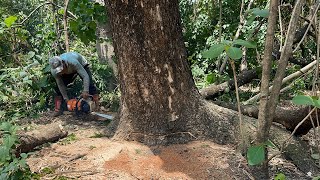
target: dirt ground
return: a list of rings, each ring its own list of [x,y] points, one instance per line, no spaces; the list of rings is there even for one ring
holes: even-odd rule
[[[244,157],[235,151],[233,146],[229,145],[221,145],[206,141],[196,141],[185,144],[172,145],[168,146],[149,147],[137,142],[116,141],[104,136],[107,125],[107,121],[102,118],[84,117],[76,117],[72,114],[66,114],[58,118],[50,118],[46,112],[39,119],[25,119],[24,126],[28,129],[39,128],[43,125],[55,122],[60,122],[69,133],[68,137],[62,139],[57,142],[44,145],[33,152],[28,159],[28,163],[32,171],[41,174],[41,179],[82,179],[87,180],[122,179],[126,180],[137,179],[161,179],[165,180],[170,179],[179,180],[196,179],[239,180],[254,179]],[[291,163],[281,158],[274,158],[270,163],[270,167],[271,177],[280,172],[285,174],[287,179],[308,179],[308,177],[302,173]]]

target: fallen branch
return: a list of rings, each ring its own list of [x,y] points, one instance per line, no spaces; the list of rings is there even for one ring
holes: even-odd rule
[[[293,79],[294,79],[301,76],[302,75],[308,72],[316,63],[316,61],[314,61],[312,62],[298,71],[294,73],[293,73],[286,77],[282,80],[282,84],[284,84],[292,80]],[[247,105],[257,101],[257,99],[258,101],[261,95],[259,92],[258,94],[249,99],[242,104]],[[272,86],[270,86],[269,89],[270,92],[273,87],[274,86]]]
[[[231,90],[235,90],[235,82],[233,79],[226,82],[222,83],[218,85],[211,85],[207,87],[200,90],[199,90],[201,95],[206,99],[213,99],[219,95],[219,93],[222,93]],[[252,81],[252,79],[259,77],[256,69],[251,69],[253,70],[244,71],[241,73],[236,77],[238,86],[239,87]]]
[[[300,107],[296,106],[292,107],[293,106],[287,107],[280,107],[278,106],[275,112],[274,116],[273,121],[282,125],[288,130],[291,132],[293,132],[295,128],[301,121],[304,117],[308,115],[309,111],[309,107]],[[257,106],[249,105],[242,105],[241,107],[241,111],[243,115],[249,116],[251,117],[258,118],[258,116],[259,110]],[[305,121],[295,132],[296,135],[307,134],[313,127],[311,121]],[[220,101],[215,101],[214,103],[220,106],[237,111],[237,106],[233,103],[228,103]],[[316,118],[316,112],[311,115],[312,118]]]

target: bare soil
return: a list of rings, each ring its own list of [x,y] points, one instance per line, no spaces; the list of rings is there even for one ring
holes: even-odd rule
[[[170,179],[197,179],[201,180],[205,179],[232,180],[254,179],[250,170],[244,157],[236,151],[234,146],[228,145],[221,145],[206,141],[196,141],[185,144],[180,144],[165,146],[149,147],[137,142],[119,141],[115,141],[108,137],[104,137],[108,122],[104,119],[91,116],[77,117],[70,113],[56,118],[49,117],[48,113],[44,113],[39,119],[24,119],[23,126],[27,129],[40,128],[44,125],[53,122],[60,122],[69,133],[68,137],[57,142],[44,145],[33,152],[28,159],[28,163],[32,171],[41,174],[41,179],[82,179],[86,180],[113,179],[122,179],[126,180],[137,179],[161,179],[165,180]],[[270,170],[272,178],[277,173],[284,173],[288,179],[308,179],[305,175],[298,170],[293,164],[281,158],[274,158],[270,163]]]

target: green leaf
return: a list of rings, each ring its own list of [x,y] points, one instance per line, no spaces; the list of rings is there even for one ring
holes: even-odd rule
[[[1,98],[3,102],[7,102],[9,99],[9,97],[4,95],[2,96],[0,96],[0,100]]]
[[[247,156],[248,164],[251,165],[258,165],[262,163],[263,161],[264,163],[265,157],[265,147],[262,143],[262,145],[257,145],[249,147],[248,151],[247,152]]]
[[[256,48],[256,44],[252,42],[247,41],[240,39],[238,39],[234,41],[234,44],[240,45],[248,48]]]
[[[7,17],[4,21],[5,25],[9,28],[11,27],[13,23],[17,20],[17,16],[11,16]]]
[[[274,180],[286,180],[286,176],[282,173],[278,173],[275,177]]]
[[[299,96],[295,96],[292,100],[293,103],[297,105],[313,105],[314,107],[315,103],[314,105],[314,100],[309,96],[301,95],[297,95]]]
[[[0,146],[0,163],[2,163],[6,162],[6,161],[10,156],[10,149],[8,147],[4,146]]]
[[[320,180],[320,176],[316,176],[318,177],[313,177],[312,180]]]
[[[315,154],[311,154],[311,157],[316,160],[319,160],[320,159],[320,155],[317,153]]]
[[[73,20],[71,21],[70,22],[70,29],[73,31],[77,33],[78,31],[78,26],[79,22],[74,20]]]
[[[22,71],[19,73],[20,77],[26,77],[28,74],[24,71]]]
[[[255,19],[256,17],[256,15],[252,15],[248,18],[247,23],[247,25],[251,25]]]
[[[242,50],[240,48],[234,47],[229,47],[226,52],[228,56],[232,59],[237,60],[235,59],[240,59],[242,56]]]
[[[64,14],[64,10],[65,9],[61,8],[58,10],[58,14],[63,15]]]
[[[253,11],[253,15],[254,14],[261,17],[267,18],[269,15],[269,9],[254,9]]]
[[[20,156],[21,158],[25,159],[29,156],[25,153],[21,153]]]
[[[226,44],[224,45],[228,46],[232,45],[233,42],[228,40],[222,40],[222,44]]]
[[[28,54],[28,59],[30,59],[34,57],[35,56],[35,52],[33,51],[29,51]]]
[[[16,140],[18,140],[13,136],[7,135],[9,136],[6,136],[3,140],[4,147],[5,146],[9,148],[13,148],[11,147],[16,144]]]
[[[10,130],[12,126],[12,124],[8,122],[3,122],[2,124],[1,122],[0,129],[5,132],[10,132]]]
[[[207,84],[211,84],[215,82],[216,78],[216,77],[212,72],[210,75],[209,73],[206,77],[206,81],[209,83]]]
[[[223,44],[216,44],[212,46],[211,45],[210,49],[202,53],[203,57],[206,58],[213,58],[217,57],[224,51],[225,47],[225,45]]]

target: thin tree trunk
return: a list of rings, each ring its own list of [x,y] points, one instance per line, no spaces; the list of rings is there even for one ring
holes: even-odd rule
[[[270,16],[268,21],[270,20],[267,32],[267,37],[270,36],[267,41],[265,51],[265,57],[263,62],[266,63],[263,67],[266,66],[263,70],[263,76],[261,88],[261,93],[262,95],[260,99],[259,116],[257,136],[257,144],[265,143],[269,137],[269,133],[271,126],[279,95],[281,87],[282,81],[285,75],[285,70],[290,56],[292,52],[292,45],[294,40],[295,32],[300,13],[301,11],[302,1],[300,0],[297,1],[292,14],[284,46],[283,51],[280,58],[278,68],[275,76],[272,90],[270,96],[270,100],[268,95],[269,89],[268,90],[269,82],[269,75],[271,67],[271,56],[272,51],[271,46],[268,45],[273,43],[268,41],[269,40],[273,40],[275,23],[277,18],[278,0],[274,0],[277,2],[271,1],[270,9]],[[262,171],[264,178],[268,178],[268,168],[267,163],[265,163]],[[272,32],[268,30],[272,28]],[[267,155],[267,149],[265,149]]]
[[[268,112],[270,115],[267,120],[265,131],[266,135],[268,134],[268,130],[270,129],[274,113],[276,108],[279,95],[283,79],[285,75],[285,71],[287,66],[289,57],[292,55],[292,47],[298,23],[299,17],[304,0],[297,0],[297,1],[293,10],[285,42],[284,46],[283,51],[280,58],[278,67],[273,83],[273,87],[271,93],[270,92],[269,107]],[[261,130],[264,129],[263,127]]]
[[[274,33],[276,25],[277,17],[278,4],[279,4],[278,0],[271,0],[270,4],[267,30],[265,46],[263,62],[262,63],[262,70],[261,89],[261,93],[262,95],[260,99],[259,116],[257,136],[257,144],[266,142],[268,138],[266,132],[270,132],[264,128],[266,128],[266,124],[268,117],[269,114],[267,112],[268,101],[269,89],[268,90],[269,84],[271,67],[272,63],[272,55],[274,39]],[[269,178],[268,170],[268,166],[265,164],[261,166],[257,166],[256,170],[260,172],[261,174],[261,178],[265,179]]]
[[[68,23],[67,16],[68,10],[67,12],[69,1],[70,0],[65,0],[64,14],[63,18],[64,16],[64,22],[63,20],[64,24],[65,42],[65,46],[67,47],[65,47],[67,52],[71,51],[70,50],[69,45],[68,30]]]

